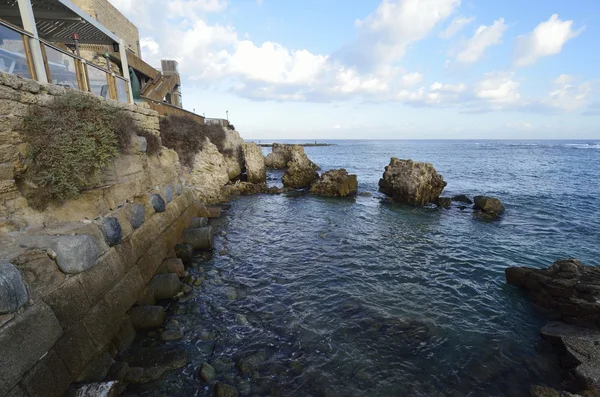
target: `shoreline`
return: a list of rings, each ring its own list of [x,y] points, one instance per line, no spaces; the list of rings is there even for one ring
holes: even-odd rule
[[[285,145],[295,146],[308,147],[320,147],[337,146],[337,144],[323,143],[286,143]],[[255,143],[259,146],[264,148],[265,147],[273,147],[274,143],[268,144]]]

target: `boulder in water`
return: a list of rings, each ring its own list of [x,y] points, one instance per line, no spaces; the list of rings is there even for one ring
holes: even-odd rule
[[[220,382],[215,385],[215,396],[218,397],[238,397],[239,394],[236,388],[230,385],[223,383]]]
[[[379,190],[383,193],[391,197],[394,201],[414,205],[425,205],[431,203],[435,203],[438,198],[447,184],[443,179],[436,171],[432,164],[392,158],[389,165],[385,169],[383,177],[379,182]]]
[[[266,175],[265,160],[263,156],[261,148],[257,144],[251,143],[243,143],[242,148],[246,171],[248,177],[248,181],[252,183],[262,183],[266,181]]]
[[[351,175],[344,169],[337,170],[331,170],[323,173],[318,181],[311,186],[310,192],[315,195],[327,197],[344,197],[350,195],[356,194],[358,186],[357,176],[353,174]]]
[[[475,196],[474,199],[474,207],[473,207],[476,211],[480,212],[483,217],[487,219],[497,219],[504,213],[505,209],[503,205],[499,199],[491,197],[485,196]]]
[[[440,197],[436,200],[436,204],[439,208],[443,208],[448,209],[451,207],[452,203],[452,202],[451,198],[445,197]]]
[[[295,145],[290,152],[290,160],[288,163],[288,168],[281,179],[285,187],[301,188],[308,187],[319,178],[317,171],[320,168],[310,160],[306,156],[302,147]]]
[[[467,204],[473,204],[473,201],[467,196],[463,194],[459,194],[452,197],[452,201],[457,202],[459,202]]]

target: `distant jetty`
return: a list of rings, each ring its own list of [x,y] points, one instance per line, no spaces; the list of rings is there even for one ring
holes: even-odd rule
[[[334,146],[337,144],[322,143],[318,143],[314,142],[316,143],[285,143],[285,145],[296,145],[304,147],[315,147],[330,146]],[[261,147],[272,147],[273,145],[272,143],[268,144],[259,143],[257,144]]]

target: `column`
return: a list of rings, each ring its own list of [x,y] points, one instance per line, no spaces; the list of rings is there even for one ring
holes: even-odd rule
[[[18,4],[24,30],[32,34],[34,38],[29,38],[29,41],[33,64],[36,75],[37,81],[41,83],[48,83],[48,79],[45,68],[36,25],[31,3],[31,0],[18,0]]]

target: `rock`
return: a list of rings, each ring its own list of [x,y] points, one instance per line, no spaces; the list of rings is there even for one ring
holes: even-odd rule
[[[166,209],[166,204],[162,197],[158,194],[152,194],[150,200],[151,204],[156,212],[164,212]]]
[[[107,375],[107,379],[113,381],[123,381],[130,370],[128,363],[120,361],[115,361],[111,366],[109,370]]]
[[[200,369],[199,376],[201,380],[207,383],[211,382],[215,377],[216,375],[215,369],[209,364],[205,362],[201,365]]]
[[[485,196],[474,196],[474,210],[483,212],[486,216],[486,218],[491,218],[491,219],[500,217],[504,213],[505,209],[502,203],[496,198],[489,197]]]
[[[231,156],[225,155],[224,157],[228,175],[229,179],[231,180],[235,179],[240,176],[242,172],[239,161],[237,158]]]
[[[144,206],[138,203],[131,203],[129,207],[128,217],[130,222],[133,229],[137,229],[143,225],[145,214],[145,210]]]
[[[222,200],[221,191],[222,187],[229,182],[229,174],[226,160],[215,145],[206,137],[202,150],[196,154],[189,179],[189,184],[194,190],[199,199],[204,202],[218,202]]]
[[[272,152],[267,155],[264,160],[265,166],[272,169],[282,169],[286,168],[289,161],[289,153],[288,149],[290,145],[283,145],[275,142],[272,146]]]
[[[143,376],[143,368],[141,367],[130,367],[130,369],[125,378],[125,382],[129,383],[136,384],[140,383]]]
[[[214,236],[212,230],[210,226],[202,228],[194,229],[185,229],[183,233],[183,243],[191,245],[194,249],[203,250],[209,250],[213,248],[213,244]]]
[[[121,391],[121,387],[118,381],[109,381],[107,382],[102,382],[86,384],[78,386],[69,392],[68,397],[117,397]]]
[[[188,355],[184,348],[168,345],[143,348],[136,351],[134,355],[129,356],[124,358],[129,362],[131,367],[144,367],[143,375],[139,382],[145,382],[158,379],[166,372],[185,367],[188,362]]]
[[[237,324],[241,326],[244,326],[248,324],[248,320],[247,320],[246,316],[245,316],[241,314],[237,314],[235,319]]]
[[[265,183],[256,184],[248,182],[239,182],[225,186],[223,190],[225,196],[228,197],[242,195],[252,195],[260,193],[266,191],[267,187]]]
[[[190,229],[202,228],[208,226],[208,218],[198,217],[194,218],[193,217],[189,226]]]
[[[133,140],[133,142],[134,150],[138,152],[145,153],[147,150],[147,140],[145,137],[139,136],[135,136]]]
[[[175,253],[177,257],[177,258],[181,259],[184,264],[185,265],[189,265],[192,263],[193,257],[193,246],[189,244],[177,244],[174,248]]]
[[[600,268],[593,266],[586,266],[574,258],[565,260],[558,260],[546,269],[537,269],[522,267],[510,267],[505,270],[506,279],[507,283],[521,287],[529,292],[529,296],[538,306],[559,314],[562,320],[571,324],[586,326],[600,326]]]
[[[265,161],[261,147],[253,143],[242,143],[242,149],[246,171],[249,183],[262,183],[266,181],[266,172]]]
[[[441,175],[439,175],[431,164],[395,158],[391,158],[390,164],[385,167],[385,171],[382,178],[379,182],[379,190],[383,193],[391,197],[394,201],[414,205],[424,205],[435,202],[439,197],[446,185]]]
[[[173,198],[173,188],[169,185],[167,185],[164,190],[163,192],[166,202],[168,203],[172,202]]]
[[[183,331],[180,329],[167,329],[163,331],[162,331],[160,335],[161,340],[166,341],[170,341],[179,340],[183,338]]]
[[[185,277],[185,268],[182,260],[178,258],[171,258],[169,259],[165,259],[162,264],[160,270],[159,268],[159,273],[164,274],[175,273],[177,277],[181,278]]]
[[[297,145],[289,145],[288,149],[289,159],[287,166],[288,167],[282,178],[283,185],[287,187],[299,188],[308,187],[319,178],[317,171],[319,167],[311,161],[308,158],[304,152],[303,148]]]
[[[164,299],[171,299],[177,295],[180,292],[183,285],[176,274],[172,273],[170,274],[163,274],[155,275],[151,280],[149,284],[149,289],[154,293],[154,297],[157,301]]]
[[[266,359],[266,355],[264,351],[260,351],[253,354],[244,357],[239,359],[236,364],[236,367],[241,374],[246,376],[258,370],[259,367],[264,364],[264,362]]]
[[[161,327],[164,321],[165,317],[165,311],[163,307],[159,306],[149,306],[139,306],[131,308],[129,312],[130,317],[133,327],[138,330],[157,328]]]
[[[207,210],[207,216],[205,216],[212,219],[216,218],[220,218],[222,214],[222,208],[218,207],[208,207]]]
[[[177,196],[181,196],[181,195],[183,192],[183,188],[181,184],[179,183],[175,183],[174,185],[174,189]]]
[[[357,196],[366,197],[370,197],[373,195],[369,192],[361,192],[357,194],[359,195]]]
[[[220,382],[215,385],[215,397],[238,397],[238,392],[236,388],[230,385],[223,383]]]
[[[104,235],[106,241],[109,246],[114,246],[122,243],[122,231],[120,223],[116,217],[107,217],[102,219],[100,223],[100,227]]]
[[[446,209],[450,208],[452,204],[452,200],[450,198],[446,197],[440,197],[435,201],[436,205],[440,208],[446,208]]]
[[[355,194],[358,188],[357,175],[349,175],[345,169],[340,169],[338,170],[332,170],[324,172],[321,176],[320,179],[311,186],[310,192],[315,195],[327,197],[343,197]]]
[[[58,236],[52,238],[51,247],[56,254],[56,261],[58,266],[63,273],[70,274],[75,274],[80,273],[94,266],[98,258],[99,254],[98,246],[92,237],[85,235],[74,235],[72,236]]]
[[[27,288],[23,281],[19,270],[13,265],[9,263],[0,263],[0,314],[6,314],[15,312],[26,304],[29,298]]]
[[[459,202],[467,204],[473,204],[473,201],[467,196],[463,194],[461,194],[452,197],[452,201],[457,202]]]

